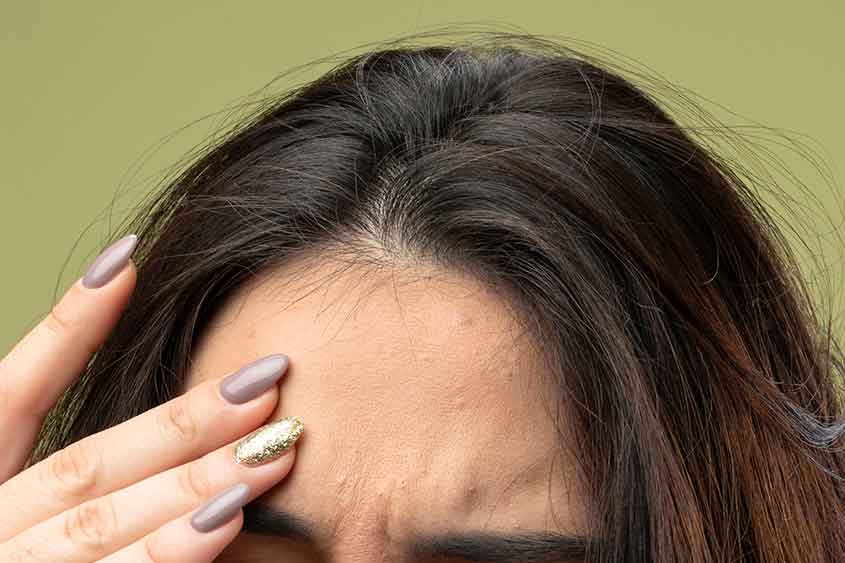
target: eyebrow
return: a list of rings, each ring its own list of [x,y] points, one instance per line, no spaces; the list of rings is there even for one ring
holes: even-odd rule
[[[469,531],[412,537],[407,545],[407,557],[414,558],[457,557],[472,561],[504,563],[570,563],[582,562],[586,559],[587,545],[591,540],[583,536],[571,535],[550,531],[517,533],[482,531]],[[244,520],[241,532],[300,540],[315,546],[319,546],[321,537],[325,537],[314,523],[299,515],[257,502],[253,502],[243,506]]]

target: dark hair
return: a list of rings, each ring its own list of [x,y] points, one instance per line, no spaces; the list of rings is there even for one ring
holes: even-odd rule
[[[555,421],[577,457],[586,496],[591,562],[845,562],[841,400],[836,384],[843,371],[842,354],[829,328],[819,321],[786,242],[744,179],[689,129],[676,123],[647,93],[587,55],[531,36],[501,33],[487,42],[425,46],[391,44],[355,57],[260,108],[173,179],[122,231],[139,233],[137,287],[117,327],[83,374],[49,414],[30,464],[83,437],[126,420],[181,393],[193,346],[210,316],[232,290],[257,274],[299,258],[325,260],[342,257],[375,267],[415,261],[459,269],[496,288],[515,305],[556,381]]]

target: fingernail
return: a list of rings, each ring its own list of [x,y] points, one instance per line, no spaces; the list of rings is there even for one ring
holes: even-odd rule
[[[118,240],[105,249],[93,262],[89,267],[82,281],[83,285],[88,288],[98,288],[104,286],[110,281],[121,271],[128,261],[137,243],[137,235],[131,234]]]
[[[220,386],[221,393],[228,402],[235,404],[240,404],[257,397],[278,381],[287,368],[288,364],[288,357],[283,354],[274,354],[260,359],[249,364],[223,379]]]
[[[193,514],[190,521],[193,528],[200,532],[208,532],[217,528],[229,521],[248,500],[250,489],[246,483],[238,483],[215,496]]]
[[[302,433],[304,426],[302,419],[296,416],[289,416],[263,426],[254,431],[241,440],[236,446],[234,454],[235,461],[241,464],[250,466],[258,465],[279,457],[291,448]]]

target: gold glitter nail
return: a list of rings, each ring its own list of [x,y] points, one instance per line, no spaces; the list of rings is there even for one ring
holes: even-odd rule
[[[234,452],[234,458],[236,462],[246,465],[257,465],[279,457],[292,447],[301,434],[304,427],[302,419],[296,416],[289,416],[265,425],[252,432],[242,439],[237,445]]]

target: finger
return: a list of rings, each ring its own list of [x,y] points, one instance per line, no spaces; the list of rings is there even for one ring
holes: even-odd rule
[[[214,493],[240,483],[248,485],[253,497],[263,493],[286,476],[295,462],[294,443],[302,431],[302,421],[293,417],[270,423],[278,427],[288,425],[289,432],[284,436],[274,433],[283,449],[271,460],[253,466],[237,463],[234,458],[235,444],[230,444],[187,464],[156,475],[108,495],[87,501],[25,530],[0,546],[0,560],[11,560],[19,554],[28,554],[27,561],[61,561],[66,563],[87,562],[107,556],[151,533],[167,522],[182,515],[211,498]]]
[[[136,235],[128,235],[109,246],[91,265],[86,275],[76,281],[52,308],[51,312],[26,334],[0,362],[0,449],[4,454],[0,459],[0,483],[17,473],[26,461],[47,412],[55,403],[61,394],[83,369],[95,351],[102,345],[128,303],[136,282],[136,269],[129,258],[137,243]]]
[[[0,506],[16,506],[16,510],[0,519],[0,541],[4,541],[22,530],[80,503],[104,495],[201,456],[234,440],[260,425],[272,412],[278,402],[278,380],[288,367],[288,358],[282,354],[274,354],[250,363],[227,377],[201,383],[183,394],[120,424],[86,437],[55,453],[0,485]]]
[[[182,516],[166,524],[148,536],[101,560],[108,563],[155,563],[212,562],[237,536],[243,526],[243,514],[242,507],[250,495],[248,486],[241,483],[223,491],[201,508],[190,514]]]

